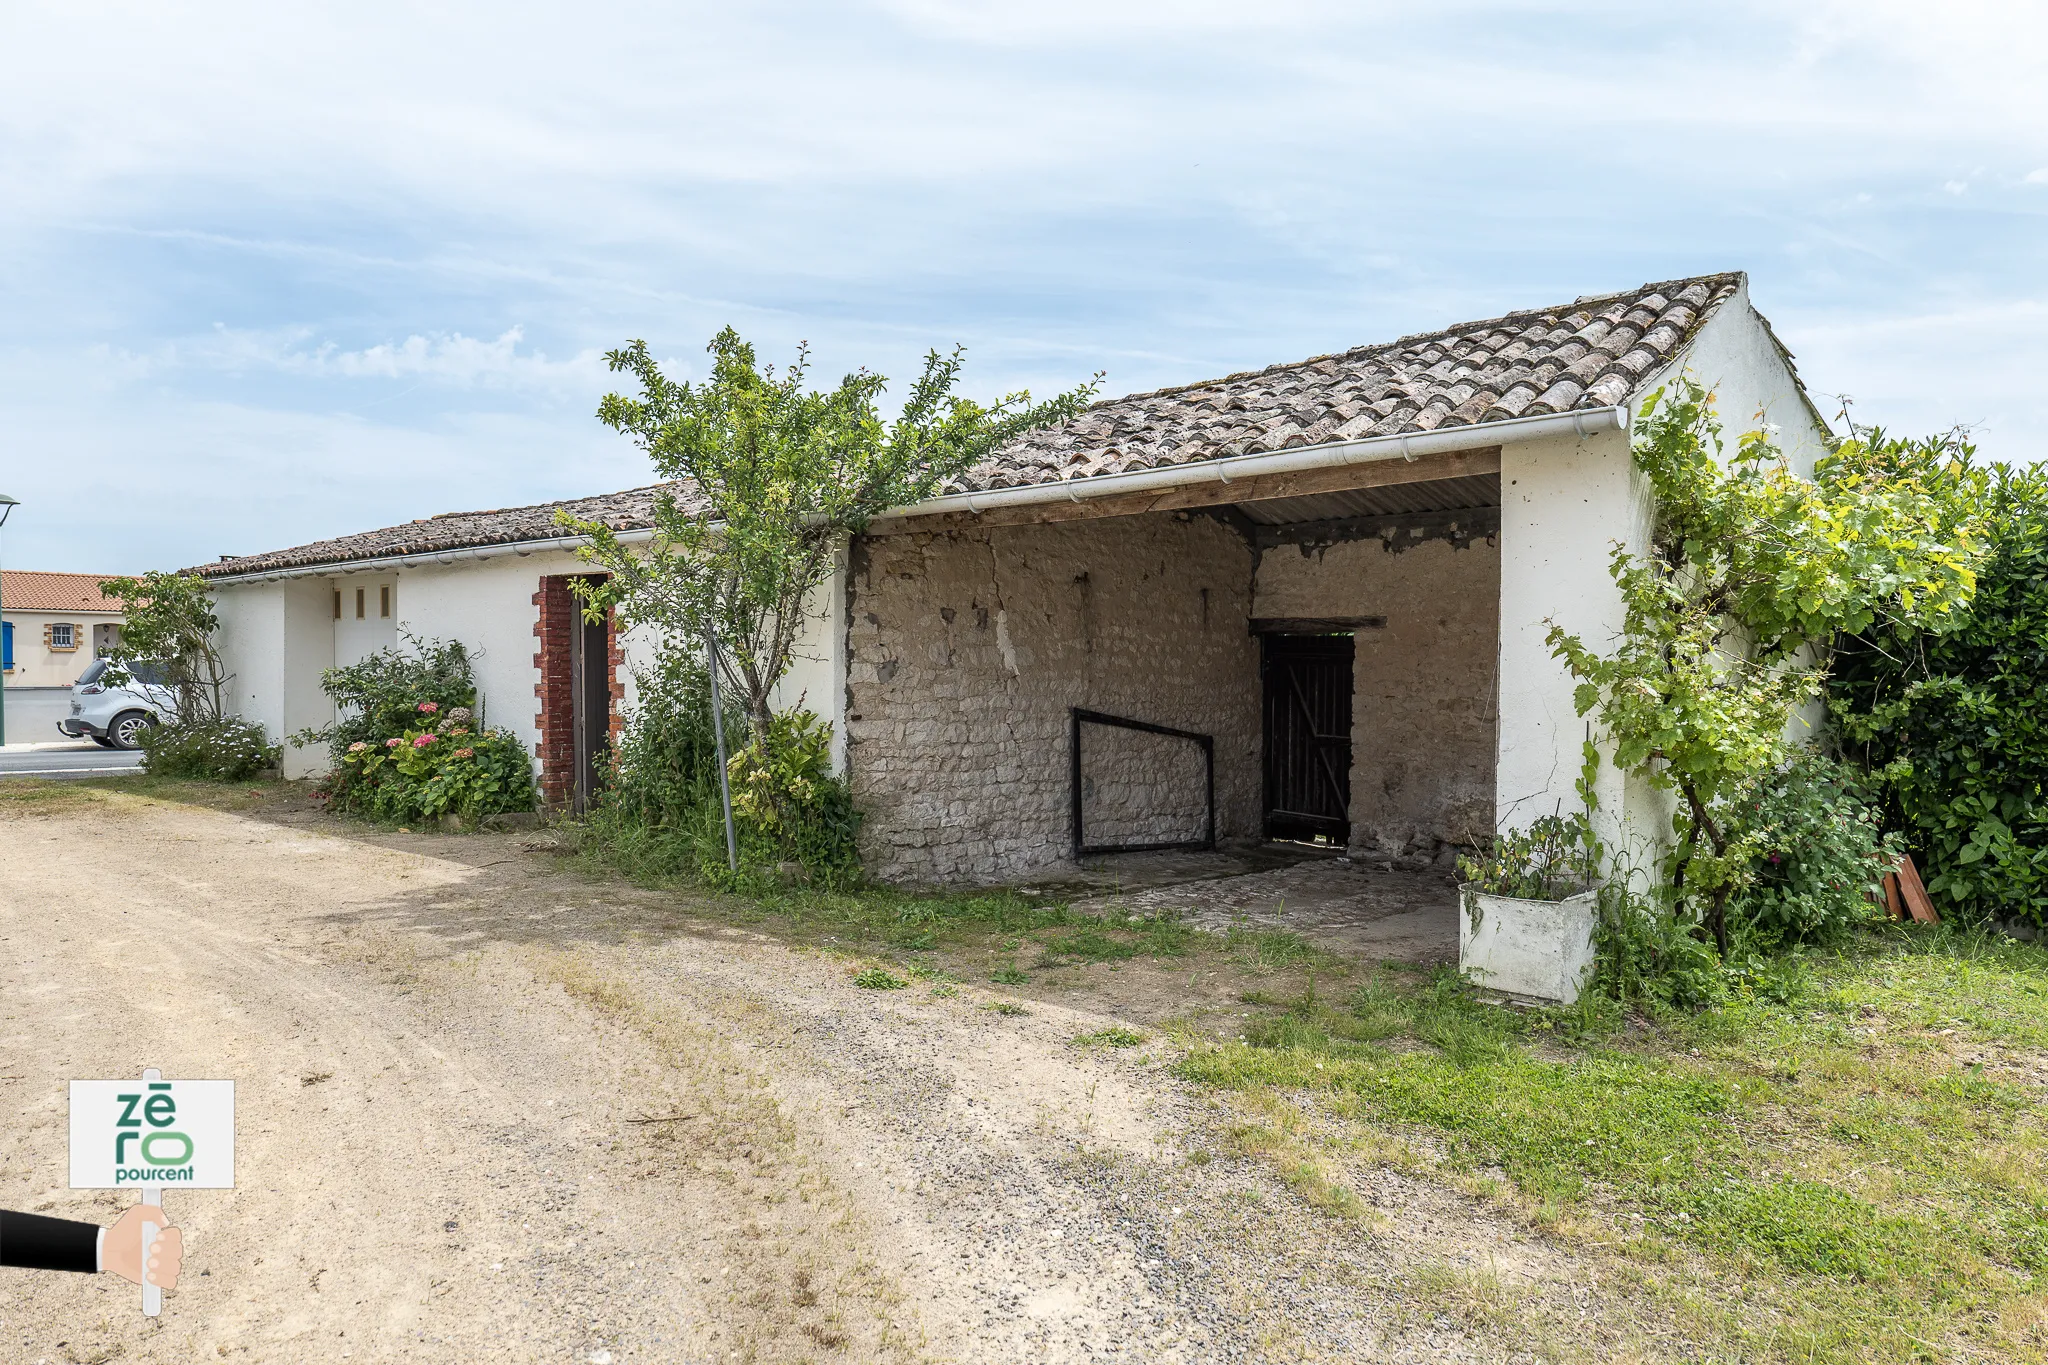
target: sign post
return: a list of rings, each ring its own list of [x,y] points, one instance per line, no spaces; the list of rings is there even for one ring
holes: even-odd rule
[[[141,1204],[161,1208],[164,1186],[203,1190],[234,1187],[234,1082],[225,1080],[164,1081],[158,1068],[149,1068],[140,1081],[71,1081],[69,1127],[70,1187],[76,1189],[136,1188]],[[152,1317],[160,1315],[162,1290],[148,1279],[148,1258],[161,1229],[153,1222],[142,1225],[143,1312]]]
[[[705,639],[712,716],[721,790],[725,839],[730,870],[736,873],[738,869],[736,845],[725,738],[723,729],[719,682],[720,661],[716,642],[715,627],[707,621]]]

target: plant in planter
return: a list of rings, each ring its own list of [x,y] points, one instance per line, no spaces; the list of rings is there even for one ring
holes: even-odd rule
[[[1598,884],[1605,854],[1586,815],[1555,815],[1540,818],[1527,828],[1496,836],[1488,849],[1458,860],[1463,906],[1460,927],[1460,972],[1483,988],[1521,1000],[1568,1004],[1574,1002],[1591,976],[1595,960],[1593,938],[1598,916]]]

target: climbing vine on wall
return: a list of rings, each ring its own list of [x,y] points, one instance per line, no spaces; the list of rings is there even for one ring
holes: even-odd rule
[[[1754,881],[1763,846],[1743,817],[1744,803],[1790,759],[1786,735],[1793,713],[1821,692],[1831,642],[1839,635],[1939,630],[1970,603],[1982,550],[1939,443],[1846,440],[1818,461],[1810,481],[1793,470],[1767,430],[1750,431],[1727,449],[1709,391],[1684,379],[1645,402],[1634,443],[1634,460],[1655,496],[1655,516],[1645,554],[1617,545],[1609,569],[1625,604],[1624,630],[1606,654],[1553,623],[1547,641],[1578,681],[1576,704],[1581,715],[1594,715],[1614,744],[1614,763],[1679,796],[1665,882],[1678,912],[1699,917],[1727,954],[1729,898]]]

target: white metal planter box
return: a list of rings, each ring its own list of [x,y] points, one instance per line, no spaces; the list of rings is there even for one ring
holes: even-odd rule
[[[1597,919],[1597,890],[1589,890],[1561,901],[1526,900],[1477,892],[1469,884],[1461,888],[1463,912],[1460,917],[1460,972],[1478,987],[1520,1000],[1550,1004],[1574,1003],[1592,975],[1594,964],[1593,934]]]

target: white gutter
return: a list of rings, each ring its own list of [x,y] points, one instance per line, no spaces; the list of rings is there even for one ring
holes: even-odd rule
[[[1136,471],[979,492],[946,495],[880,512],[875,521],[1068,501],[1077,503],[1124,493],[1165,490],[1210,482],[1230,483],[1239,479],[1401,459],[1411,462],[1425,455],[1470,450],[1476,447],[1629,430],[1630,408],[1619,405],[1411,433],[1364,438]],[[209,583],[259,582],[451,563],[500,555],[576,549],[589,541],[581,535],[549,538],[209,577]],[[618,542],[634,543],[653,539],[652,529],[615,532]]]
[[[1475,449],[1481,446],[1628,430],[1630,408],[1622,405],[1454,427],[1427,432],[1364,438],[1109,475],[1093,476],[1020,487],[946,495],[879,513],[876,520],[959,512],[980,513],[995,509],[1060,501],[1080,502],[1125,493],[1165,490],[1215,481],[1226,485],[1238,479],[1400,459],[1411,461],[1425,455]]]
[[[280,581],[300,577],[346,575],[392,568],[446,565],[465,560],[482,560],[508,554],[523,557],[539,552],[574,549],[589,543],[586,536],[574,535],[378,557],[371,559],[323,562],[319,564],[207,577],[208,584]],[[651,528],[614,532],[615,540],[630,544],[654,538]]]

